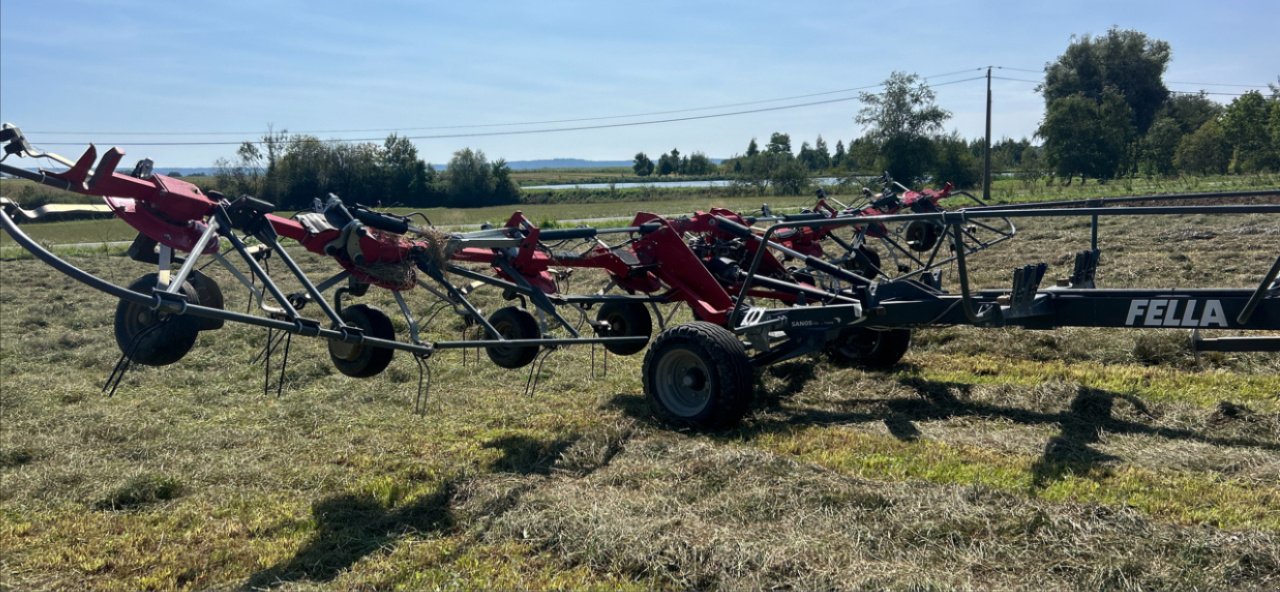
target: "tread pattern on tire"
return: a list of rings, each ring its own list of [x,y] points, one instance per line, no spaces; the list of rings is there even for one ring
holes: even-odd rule
[[[616,344],[604,344],[604,348],[616,355],[625,356],[632,355],[641,351],[649,344],[648,338],[652,335],[652,320],[648,310],[643,304],[632,302],[611,301],[602,305],[597,315],[597,320],[606,321],[610,317],[621,320],[621,326],[625,328],[625,333],[612,333],[608,336],[645,336],[647,341],[634,343]],[[618,324],[611,321],[611,324]]]
[[[169,315],[162,326],[150,325],[141,328],[137,327],[131,318],[143,313],[156,314],[147,307],[121,299],[116,308],[113,330],[116,342],[120,350],[133,362],[149,366],[165,366],[181,360],[193,347],[201,327],[201,319],[188,315]],[[154,272],[139,277],[127,287],[131,291],[148,294],[156,287],[159,275]],[[184,282],[181,289],[190,304],[202,304],[197,291],[190,282]]]
[[[394,350],[362,344],[359,354],[354,360],[348,360],[338,357],[330,350],[331,361],[342,374],[355,378],[366,378],[374,376],[385,370],[393,358]],[[388,316],[379,308],[364,304],[357,304],[343,309],[339,314],[345,323],[361,328],[366,336],[385,339],[394,339],[394,328]]]
[[[670,328],[659,334],[646,354],[643,364],[643,387],[651,409],[663,421],[676,426],[698,429],[721,429],[737,424],[749,409],[754,387],[754,370],[743,344],[729,331],[718,325],[701,321],[694,321]],[[710,403],[699,413],[691,417],[676,416],[661,402],[656,392],[653,373],[657,367],[657,359],[670,348],[682,346],[703,355],[715,375],[715,382],[719,388],[714,389]]]
[[[500,325],[510,326],[515,331],[502,335],[506,339],[536,339],[541,337],[541,330],[536,319],[525,309],[515,306],[508,306],[495,311],[489,318],[489,322],[501,331]],[[496,345],[486,347],[486,352],[491,360],[498,366],[509,369],[516,369],[526,366],[534,360],[540,351],[539,346],[514,346]]]

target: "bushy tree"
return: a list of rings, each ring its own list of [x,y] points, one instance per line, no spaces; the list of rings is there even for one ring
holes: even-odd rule
[[[655,165],[651,159],[643,152],[640,152],[635,155],[633,165],[633,170],[637,176],[650,176],[654,171]]]
[[[679,169],[679,163],[678,152],[674,151],[677,156],[667,153],[662,154],[659,159],[657,166],[657,174],[660,176],[665,176],[677,173]]]
[[[1171,96],[1163,105],[1158,113],[1157,118],[1167,117],[1177,123],[1180,131],[1185,135],[1194,132],[1207,122],[1220,116],[1223,111],[1222,105],[1209,99],[1203,92],[1195,94],[1179,94]]]
[[[1107,179],[1114,177],[1126,163],[1129,145],[1133,137],[1132,115],[1128,106],[1117,92],[1107,90],[1097,101],[1081,93],[1055,100],[1048,107],[1045,118],[1037,132],[1044,140],[1047,161],[1056,174],[1064,178],[1069,185],[1073,176]]]
[[[1174,173],[1176,168],[1174,161],[1177,148],[1184,135],[1178,122],[1171,117],[1161,116],[1153,124],[1141,141],[1139,149],[1139,167],[1142,172],[1149,175],[1169,175]]]
[[[701,152],[695,152],[688,156],[683,169],[682,173],[690,175],[708,175],[715,172],[716,166],[707,155]]]
[[[491,167],[482,151],[474,151],[468,147],[453,153],[445,171],[448,193],[449,204],[454,207],[488,205],[488,196],[492,195],[496,188]]]
[[[813,150],[817,170],[826,170],[832,166],[832,158],[825,140],[819,135],[816,140]]]
[[[1149,38],[1144,33],[1112,27],[1105,35],[1073,37],[1065,52],[1045,68],[1045,79],[1040,88],[1045,100],[1047,110],[1056,101],[1080,95],[1100,103],[1108,91],[1118,94],[1130,110],[1134,126],[1139,134],[1144,134],[1154,121],[1157,112],[1170,93],[1161,79],[1172,54],[1168,42]]]
[[[882,93],[860,93],[860,99],[863,104],[855,119],[857,123],[868,127],[865,137],[875,144],[879,153],[878,167],[889,172],[894,178],[908,180],[924,174],[933,162],[933,144],[930,138],[943,130],[943,125],[951,113],[934,104],[935,94],[917,75],[894,71],[884,83]]]
[[[1183,137],[1175,153],[1175,166],[1180,172],[1196,174],[1221,174],[1226,172],[1231,158],[1231,148],[1219,123],[1211,119],[1194,132]]]
[[[757,155],[759,151],[757,143],[756,138],[753,137],[750,142],[747,148],[746,153],[746,157],[753,157]]]
[[[873,140],[865,135],[850,142],[848,151],[845,158],[844,168],[848,170],[869,173],[877,170],[879,155],[879,148]]]
[[[815,171],[820,168],[816,151],[806,141],[801,144],[800,150],[796,156],[798,162],[808,171]]]
[[[494,204],[509,204],[518,203],[520,199],[520,187],[511,177],[511,170],[505,159],[500,158],[491,164],[491,169],[494,189],[491,198],[487,201]]]
[[[950,135],[938,138],[935,142],[936,161],[932,171],[935,185],[941,185],[949,181],[959,188],[969,188],[974,186],[981,180],[981,165],[971,152],[968,144],[956,132]]]
[[[1255,172],[1274,168],[1277,160],[1272,148],[1272,141],[1268,127],[1272,107],[1259,91],[1251,91],[1234,99],[1227,107],[1222,117],[1222,129],[1232,149],[1231,169],[1235,172]]]
[[[993,144],[991,148],[991,159],[993,171],[1010,171],[1018,169],[1022,164],[1024,155],[1032,148],[1031,143],[1028,139],[1014,140],[1007,138],[1002,138],[1001,140]]]
[[[778,154],[784,153],[789,155],[792,154],[791,141],[788,134],[778,132],[774,132],[771,136],[768,144],[766,148],[766,152]]]
[[[387,204],[424,205],[431,200],[433,175],[429,176],[427,166],[419,157],[416,147],[409,139],[392,133],[385,141],[381,155],[382,176],[385,182],[385,187],[381,201]]]

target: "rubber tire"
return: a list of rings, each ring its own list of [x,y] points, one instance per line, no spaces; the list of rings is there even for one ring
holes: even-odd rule
[[[217,282],[197,270],[192,270],[188,277],[188,281],[196,291],[201,306],[219,309],[224,309],[224,297]],[[200,331],[215,330],[223,327],[225,322],[221,319],[199,318]]]
[[[541,331],[538,323],[532,314],[520,307],[510,306],[496,311],[487,319],[503,339],[537,339],[541,337]],[[516,369],[526,366],[534,360],[539,352],[539,346],[507,346],[495,345],[486,347],[486,352],[491,360],[498,366],[509,369]]]
[[[603,304],[597,313],[596,320],[609,323],[609,332],[602,336],[611,337],[637,337],[642,336],[646,338],[644,342],[604,344],[604,348],[613,354],[624,356],[636,354],[646,347],[652,334],[652,320],[649,312],[645,305],[638,302],[610,301]]]
[[[911,329],[895,329],[879,330],[857,327],[844,329],[836,340],[828,344],[825,351],[829,358],[834,362],[841,365],[854,365],[872,369],[889,369],[898,363],[909,349],[911,337]]]
[[[659,420],[676,427],[703,430],[723,429],[737,424],[749,409],[754,389],[754,370],[744,346],[733,333],[718,325],[695,320],[660,332],[643,360],[643,388],[652,411]],[[691,375],[705,381],[706,399],[702,406],[683,405],[669,392],[677,378],[663,373],[679,368],[670,368],[672,364],[687,364]]]
[[[188,315],[176,315],[154,311],[149,306],[137,304],[121,299],[117,306],[114,321],[114,334],[118,347],[132,362],[149,366],[165,366],[181,360],[193,347],[201,327],[201,319]],[[150,295],[157,284],[159,273],[150,273],[140,277],[128,286],[129,290]],[[189,304],[201,304],[197,290],[188,282],[184,282],[181,289]],[[149,331],[138,340],[138,335],[163,320],[165,326]]]
[[[384,371],[392,361],[395,350],[383,347],[378,347],[362,344],[352,344],[331,340],[328,343],[331,361],[342,374],[355,378],[366,378],[374,376]],[[344,308],[339,314],[344,323],[361,329],[365,336],[389,340],[395,340],[394,329],[391,320],[381,309],[365,304],[359,304]]]

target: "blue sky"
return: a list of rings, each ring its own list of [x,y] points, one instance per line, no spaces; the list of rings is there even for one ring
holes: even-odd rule
[[[1275,0],[1203,4],[1164,2],[909,2],[569,2],[259,1],[251,2],[36,1],[0,0],[0,119],[21,126],[35,142],[67,155],[79,149],[58,142],[130,143],[172,141],[235,142],[260,135],[268,125],[292,131],[399,129],[409,136],[565,127],[575,123],[459,129],[411,129],[615,116],[739,103],[874,85],[896,70],[932,75],[939,84],[978,75],[986,64],[1038,71],[1062,52],[1073,34],[1101,34],[1114,24],[1170,42],[1174,51],[1166,81],[1264,85],[1280,76],[1280,44],[1275,35],[1280,6]],[[795,146],[822,134],[829,144],[859,136],[856,100],[817,106],[692,121],[554,133],[417,140],[422,158],[439,164],[464,145],[510,160],[562,157],[627,160],[639,150],[655,156],[674,147],[722,158],[742,151],[753,136],[765,141],[773,130],[790,133]],[[1029,137],[1041,118],[1043,104],[1030,82],[996,80],[993,136]],[[947,127],[974,138],[983,132],[984,85],[973,81],[937,86],[938,104],[954,113]],[[234,154],[235,146],[126,146],[130,158],[153,157],[158,167],[205,166]],[[665,116],[689,116],[805,102],[794,100]],[[224,135],[139,136],[128,132],[243,132]],[[1241,92],[1244,88],[1170,84],[1171,89]],[[323,137],[385,137],[386,131],[319,134]],[[1038,73],[1000,70],[996,76],[1034,80]],[[665,118],[652,116],[597,122],[621,123]],[[851,91],[808,100],[856,96]]]

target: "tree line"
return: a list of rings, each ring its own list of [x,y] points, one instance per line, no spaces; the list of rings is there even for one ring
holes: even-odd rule
[[[1269,85],[1269,94],[1251,90],[1223,106],[1203,94],[1172,93],[1162,80],[1171,55],[1169,44],[1136,31],[1111,28],[1105,35],[1074,37],[1063,54],[1045,66],[1045,76],[1038,88],[1045,100],[1045,116],[1035,133],[1038,145],[1027,139],[1002,139],[991,146],[992,170],[1063,183],[1137,175],[1160,176],[1280,171],[1280,85]],[[807,191],[812,176],[886,172],[905,183],[929,177],[935,185],[949,181],[963,188],[981,182],[984,139],[965,140],[956,132],[944,132],[952,113],[936,105],[934,91],[916,74],[892,72],[879,93],[863,92],[855,120],[865,131],[847,143],[839,139],[832,150],[822,135],[794,149],[789,134],[774,131],[762,149],[753,137],[743,152],[717,163],[698,150],[686,155],[675,148],[654,160],[641,151],[634,156],[632,170],[638,176],[724,176],[761,191],[794,194]],[[325,142],[313,136],[270,132],[259,141],[242,144],[234,161],[219,160],[218,185],[226,192],[254,194],[285,208],[302,208],[331,191],[354,201],[422,207],[467,207],[517,203],[521,192],[504,160],[489,161],[482,152],[465,148],[456,152],[442,171],[422,161],[411,141],[392,133],[383,144]]]
[[[1045,78],[1039,89],[1045,98],[1046,114],[1037,134],[1044,142],[1045,157],[1052,172],[1069,184],[1073,177],[1107,179],[1137,174],[1154,175],[1267,172],[1280,170],[1280,85],[1269,85],[1269,95],[1255,90],[1240,95],[1225,106],[1210,100],[1206,94],[1174,94],[1164,85],[1163,76],[1172,54],[1169,44],[1136,31],[1113,28],[1099,37],[1084,36],[1073,40],[1065,52],[1045,68]]]
[[[238,148],[236,161],[224,159],[217,162],[216,183],[220,190],[233,195],[248,194],[267,200],[283,209],[309,208],[315,198],[334,193],[351,202],[373,205],[420,207],[473,207],[519,203],[520,191],[505,160],[489,161],[483,152],[466,148],[456,151],[444,169],[439,171],[421,159],[414,144],[407,138],[393,134],[388,136],[383,144],[325,142],[314,136],[270,132],[258,142],[245,142]]]
[[[1038,88],[1045,100],[1046,114],[1035,134],[1042,144],[1005,138],[991,145],[992,170],[1069,184],[1076,178],[1105,180],[1134,175],[1159,176],[1273,172],[1280,171],[1280,84],[1269,85],[1269,93],[1250,90],[1223,106],[1202,93],[1172,93],[1162,79],[1171,55],[1169,44],[1136,31],[1111,28],[1105,35],[1074,37],[1063,54],[1045,67],[1045,78]],[[724,160],[714,172],[790,194],[804,189],[803,175],[888,171],[895,179],[910,180],[926,177],[966,188],[981,182],[984,139],[965,140],[955,132],[943,133],[951,114],[934,103],[935,94],[917,75],[895,71],[884,83],[882,93],[861,93],[862,106],[855,119],[866,131],[846,145],[839,140],[832,153],[821,136],[793,152],[789,136],[775,131],[763,152],[753,138],[743,154]],[[646,155],[636,154],[636,174],[649,174]],[[686,174],[677,168],[658,174]]]

